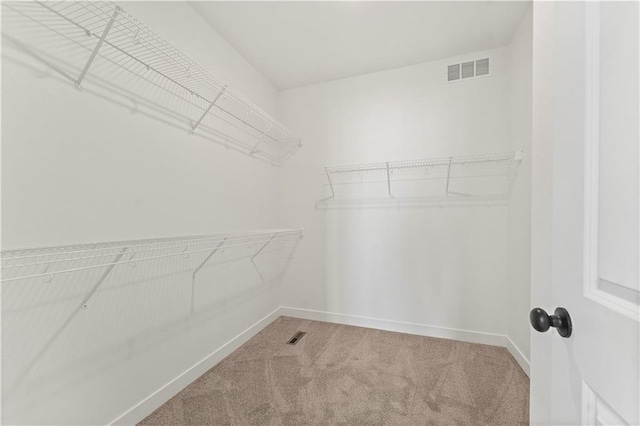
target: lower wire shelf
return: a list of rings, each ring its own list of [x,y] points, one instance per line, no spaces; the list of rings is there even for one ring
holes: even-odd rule
[[[166,335],[167,330],[186,324],[197,324],[217,316],[224,317],[228,309],[245,304],[279,282],[289,265],[303,236],[303,229],[282,229],[275,230],[109,242],[0,251],[2,304],[3,362],[3,392],[15,411],[25,409],[21,404],[27,396],[40,391],[43,376],[54,371],[75,371],[82,362],[78,357],[96,358],[123,345],[130,349],[133,342],[148,342],[149,336]],[[85,364],[93,374],[96,364]],[[76,345],[76,351],[69,349],[69,345]]]
[[[10,250],[0,252],[2,275],[0,282],[5,283],[38,279],[48,283],[60,277],[79,272],[99,270],[105,273],[88,296],[88,299],[97,289],[114,267],[125,264],[134,269],[139,263],[181,257],[197,264],[194,270],[194,276],[217,253],[223,253],[235,250],[250,253],[256,251],[250,257],[253,262],[259,255],[283,249],[289,249],[292,258],[298,243],[303,236],[303,229],[283,229],[270,231],[223,233],[219,234],[122,241]]]
[[[323,196],[315,205],[320,208],[344,207],[366,205],[434,204],[503,202],[507,200],[522,160],[522,151],[494,153],[400,161],[372,163],[346,166],[325,167],[323,171],[327,179],[323,189]]]

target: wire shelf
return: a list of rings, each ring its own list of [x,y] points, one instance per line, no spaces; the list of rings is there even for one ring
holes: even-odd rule
[[[374,163],[345,166],[326,167],[323,172],[328,180],[323,189],[323,198],[318,201],[317,207],[326,207],[366,203],[427,203],[487,201],[507,200],[522,159],[522,151],[499,153]]]
[[[11,46],[43,62],[60,75],[73,82],[77,90],[83,90],[85,81],[89,81],[92,88],[100,87],[111,95],[116,94],[134,103],[133,108],[145,108],[154,114],[161,114],[164,119],[180,123],[189,131],[279,166],[302,145],[301,139],[259,107],[198,64],[120,7],[110,2],[51,2],[28,2],[16,1],[2,3],[3,26],[3,38]]]
[[[22,410],[31,409],[23,406],[26,396],[35,392],[48,397],[53,385],[45,379],[52,371],[69,371],[83,365],[93,371],[85,360],[99,358],[103,351],[112,351],[120,345],[148,341],[151,329],[164,335],[169,327],[197,323],[246,301],[246,297],[255,297],[279,282],[292,260],[303,236],[303,229],[276,230],[99,243],[0,251],[2,299],[2,337],[7,349],[3,354],[3,395]],[[78,351],[68,349],[80,341]]]
[[[47,283],[59,276],[81,271],[109,270],[117,265],[128,265],[133,268],[142,262],[168,258],[181,257],[185,259],[212,256],[218,251],[223,252],[233,249],[247,249],[258,248],[253,258],[263,253],[265,249],[278,249],[295,244],[303,237],[302,229],[286,229],[263,232],[243,232],[202,236],[177,237],[157,239],[98,243],[40,248],[10,250],[0,252],[2,283],[40,279]]]

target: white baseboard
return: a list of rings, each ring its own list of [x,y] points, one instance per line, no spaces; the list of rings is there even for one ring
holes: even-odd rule
[[[507,336],[505,336],[506,342],[506,347],[525,373],[526,375],[530,377],[530,365],[529,361],[511,339]]]
[[[146,417],[218,363],[280,316],[280,308],[278,308],[254,324],[234,338],[207,356],[178,376],[144,399],[114,420],[108,425],[135,425]]]
[[[108,425],[134,425],[142,420],[167,401],[271,323],[281,316],[286,316],[303,319],[336,323],[425,336],[444,338],[468,342],[485,344],[507,348],[526,374],[529,375],[529,362],[519,349],[507,336],[503,335],[420,324],[319,311],[287,307],[280,307],[263,318],[218,349],[210,354],[137,404],[114,420]]]
[[[477,343],[504,347],[510,352],[527,376],[529,375],[529,362],[513,342],[505,335],[426,325],[421,324],[397,321],[319,311],[287,307],[281,307],[278,315],[311,320],[322,321],[384,330],[418,335],[458,340],[473,343]]]

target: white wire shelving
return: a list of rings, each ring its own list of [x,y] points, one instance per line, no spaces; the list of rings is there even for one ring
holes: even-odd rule
[[[522,151],[502,153],[495,153],[363,164],[358,165],[327,167],[322,171],[326,176],[327,181],[323,189],[323,197],[317,202],[317,207],[324,208],[365,204],[416,204],[501,201],[507,200],[522,160]]]
[[[301,139],[259,107],[198,64],[120,7],[109,1],[76,2],[72,1],[15,1],[2,3],[3,27],[3,41],[9,46],[42,62],[61,76],[71,81],[78,90],[101,90],[109,96],[120,96],[118,101],[136,111],[141,111],[162,121],[181,126],[190,132],[279,166],[302,145]]]
[[[12,295],[44,288],[48,289],[57,288],[56,294],[60,295],[65,291],[72,291],[79,302],[76,311],[88,308],[90,299],[107,283],[111,287],[136,279],[147,279],[156,275],[189,273],[191,290],[191,310],[196,304],[195,286],[197,278],[204,268],[213,268],[222,263],[243,262],[254,270],[255,278],[263,282],[280,277],[287,269],[303,236],[303,229],[283,229],[270,231],[234,233],[86,244],[52,247],[10,250],[0,252],[0,269],[4,308],[11,310]]]
[[[167,321],[197,321],[260,292],[279,282],[292,260],[303,235],[303,229],[274,230],[97,243],[0,251],[3,322],[3,340],[12,351],[7,352],[4,360],[12,367],[7,370],[7,395],[11,394],[30,380],[29,375],[40,363],[60,356],[58,342],[81,330],[85,338],[92,339],[108,321],[111,332],[105,339],[114,339],[113,326],[124,336],[147,335],[151,326],[164,330]],[[84,324],[92,324],[94,328],[83,329]],[[68,358],[62,355],[61,362]]]
[[[134,269],[139,263],[177,258],[187,259],[191,262],[195,261],[197,265],[193,270],[194,277],[216,254],[220,255],[235,250],[239,256],[248,256],[253,263],[258,256],[274,251],[285,249],[291,258],[304,234],[302,229],[284,229],[271,231],[251,232],[241,232],[222,234],[97,243],[39,248],[9,250],[0,252],[1,272],[1,284],[39,280],[49,284],[57,278],[84,271],[96,273],[100,278],[90,288],[83,305],[88,301],[115,267],[127,265]]]

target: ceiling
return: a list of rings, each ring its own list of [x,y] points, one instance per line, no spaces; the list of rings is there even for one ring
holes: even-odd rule
[[[191,6],[261,73],[279,89],[286,89],[421,63],[507,45],[529,6],[529,2],[472,1],[464,2],[362,2],[358,1],[336,2],[311,1],[297,2],[232,2],[203,1],[190,2]]]

